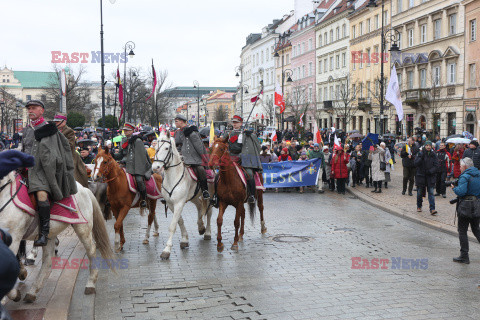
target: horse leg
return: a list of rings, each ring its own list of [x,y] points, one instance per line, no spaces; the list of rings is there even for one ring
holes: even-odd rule
[[[89,278],[86,285],[84,293],[88,295],[96,292],[95,287],[97,281],[98,275],[98,268],[93,266],[97,265],[93,263],[96,255],[96,247],[93,240],[92,233],[92,228],[89,227],[88,224],[75,224],[72,225],[75,232],[82,243],[85,249],[87,255],[89,259],[89,269],[90,273]],[[81,268],[83,265],[82,261]]]
[[[176,226],[178,223],[182,213],[185,203],[182,203],[177,206],[174,206],[174,213],[169,228],[169,238],[167,242],[167,244],[163,251],[161,255],[161,259],[165,259],[163,260],[169,259],[170,253],[171,253],[172,241],[173,236],[176,230]]]
[[[182,216],[180,216],[178,223],[179,227],[180,227],[182,239],[181,238],[180,247],[181,249],[185,249],[185,248],[189,247],[189,245],[188,234],[184,224],[184,221]]]
[[[34,302],[36,299],[36,295],[40,288],[41,288],[51,272],[52,262],[52,258],[54,253],[55,247],[55,241],[48,241],[47,245],[42,248],[42,265],[39,274],[37,278],[28,292],[25,296],[24,299],[25,302],[30,303]]]
[[[206,231],[204,235],[204,240],[211,240],[211,221],[212,211],[212,207],[210,206],[207,212],[207,224]]]
[[[157,220],[156,211],[155,213],[156,205],[157,201],[152,201],[152,208],[151,210],[153,213],[154,231],[155,230],[153,233],[154,238],[159,236],[159,225]]]
[[[27,256],[26,255],[25,261],[25,265],[34,265],[36,257],[37,257],[38,253],[38,247],[32,247],[32,248]],[[26,245],[26,240],[25,242],[25,247]]]
[[[242,242],[243,242],[244,231],[245,217],[245,210],[243,210],[243,214],[240,217],[240,225],[239,240],[237,241]],[[242,206],[243,208],[243,204],[241,204]]]
[[[17,286],[15,285],[13,289],[7,294],[8,298],[14,301],[15,302],[17,302],[21,300],[21,293]],[[20,243],[21,239],[17,239],[13,233],[12,236],[12,245],[11,243],[10,248],[13,252],[17,252],[20,245]],[[22,276],[22,269],[25,270],[24,276],[26,279],[27,273],[27,272],[21,261],[19,261],[20,265],[20,268],[19,279],[21,274]]]
[[[123,232],[123,221],[129,210],[129,208],[127,207],[122,207],[119,211],[116,221],[114,225],[115,235],[114,246],[115,244],[115,251],[116,253],[120,252],[123,248],[123,243],[125,242]],[[122,244],[121,240],[123,240]]]
[[[264,234],[267,232],[267,228],[265,224],[263,212],[264,211],[263,198],[263,191],[259,190],[258,192],[257,201],[257,205],[260,213],[261,227],[261,233]]]
[[[143,244],[148,244],[149,242],[150,231],[152,223],[154,219],[155,212],[152,209],[151,205],[150,205],[148,217],[148,223],[145,238],[143,241]]]
[[[243,204],[244,203],[240,204],[239,204],[236,209],[236,213],[234,222],[235,230],[234,242],[231,247],[231,249],[238,252],[238,244],[239,236],[240,220],[241,216],[245,214],[245,210]],[[242,214],[242,210],[243,208],[243,212]]]
[[[217,239],[218,243],[217,244],[217,250],[218,252],[222,252],[224,248],[224,246],[222,242],[221,227],[222,229],[223,219],[223,215],[226,209],[226,204],[222,202],[220,202],[219,205],[219,211],[217,219],[217,230],[218,228]]]
[[[194,203],[197,209],[198,218],[197,221],[199,235],[201,235],[205,234],[206,230],[203,219],[203,212],[205,209],[203,203],[204,202],[197,199],[196,200]]]

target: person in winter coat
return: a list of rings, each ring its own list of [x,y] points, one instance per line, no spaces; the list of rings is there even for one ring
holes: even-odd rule
[[[262,151],[260,154],[260,160],[262,163],[266,163],[277,162],[277,158],[276,156],[271,154],[268,150],[268,147],[266,146],[262,146]]]
[[[368,159],[372,161],[372,173],[373,185],[375,189],[370,192],[381,193],[381,189],[383,181],[385,180],[385,176],[384,171],[381,170],[380,165],[381,162],[385,162],[385,150],[376,144],[375,146],[370,148]]]
[[[292,157],[289,155],[289,151],[288,148],[283,148],[279,157],[278,158],[278,162],[285,161],[292,161]]]
[[[332,177],[336,180],[337,188],[337,192],[340,194],[345,194],[345,188],[346,180],[349,174],[347,166],[349,162],[350,155],[346,154],[342,148],[337,148],[334,152],[331,162],[332,170]]]
[[[406,195],[405,194],[407,190],[407,184],[408,186],[408,195],[413,197],[413,189],[416,172],[416,168],[414,163],[416,155],[419,151],[419,149],[415,143],[413,137],[409,137],[407,143],[402,149],[400,153],[402,159],[403,171],[403,186],[402,195]]]
[[[480,213],[478,210],[480,195],[480,171],[475,167],[472,159],[467,157],[461,160],[461,174],[458,181],[458,186],[452,189],[459,199],[457,205],[458,228],[460,244],[461,248],[459,257],[453,258],[453,261],[456,262],[468,264],[470,262],[468,254],[469,250],[469,243],[467,233],[469,224],[470,225],[472,232],[480,243],[480,229],[479,225],[480,221]]]
[[[385,151],[385,156],[386,170],[384,171],[385,175],[385,181],[384,179],[385,189],[388,189],[388,182],[392,181],[391,180],[390,176],[392,168],[392,164],[390,162],[391,159],[393,163],[393,155],[390,150],[389,148],[386,148],[386,144],[383,141],[380,145]]]
[[[365,149],[362,153],[362,157],[361,164],[363,167],[363,177],[365,178],[366,188],[369,188],[371,184],[372,185],[373,185],[372,174],[371,166],[372,162],[369,158],[369,152]]]
[[[460,168],[460,161],[463,157],[464,151],[465,151],[464,146],[463,144],[457,144],[452,155],[453,169],[453,178],[456,179],[460,176],[461,173]]]
[[[321,159],[321,167],[323,171],[324,172],[325,172],[325,168],[326,166],[324,153],[320,150],[320,146],[317,142],[313,144],[313,149],[311,150],[307,153],[308,157],[308,159]],[[320,193],[324,193],[323,189],[323,185],[322,176],[320,173],[318,176],[317,187],[318,188],[317,192]],[[328,146],[327,149],[328,151]]]
[[[351,153],[350,157],[351,157],[350,161],[354,160],[355,164],[354,169],[352,166],[352,187],[356,187],[356,184],[360,185],[363,178],[363,173],[364,167],[363,169],[362,159],[363,153],[361,149],[361,144],[357,144],[354,149]]]
[[[335,187],[334,180],[332,177],[331,170],[332,169],[331,164],[332,154],[330,151],[328,146],[324,146],[323,148],[323,152],[325,161],[325,166],[324,170],[322,174],[322,181],[323,181],[328,184],[328,186],[330,191],[334,191]]]
[[[451,157],[450,153],[447,151],[445,143],[441,142],[438,149],[437,154],[439,161],[439,168],[437,173],[436,186],[436,192],[435,196],[443,195],[441,196],[446,199],[446,187],[445,183],[448,172],[450,171]]]
[[[465,150],[465,151],[462,158],[464,158],[468,157],[472,159],[475,167],[478,169],[480,169],[480,149],[477,147],[479,146],[478,141],[472,140],[469,145],[469,149]]]
[[[417,212],[421,212],[422,206],[423,196],[426,188],[428,195],[429,207],[431,215],[437,214],[435,207],[434,189],[436,181],[436,176],[439,166],[439,162],[435,153],[432,149],[432,141],[426,141],[423,150],[418,153],[414,161],[416,168],[417,201]]]

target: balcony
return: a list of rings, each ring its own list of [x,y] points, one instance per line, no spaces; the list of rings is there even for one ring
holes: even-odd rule
[[[417,108],[423,104],[428,102],[429,94],[430,89],[409,89],[411,90],[406,90],[404,91],[405,97],[405,103],[413,108]]]
[[[371,99],[369,98],[358,98],[358,109],[364,112],[367,112],[371,110]]]

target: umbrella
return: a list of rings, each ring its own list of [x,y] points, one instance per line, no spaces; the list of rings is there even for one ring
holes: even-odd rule
[[[376,144],[378,144],[378,134],[368,133],[366,137],[362,140],[362,150],[369,150],[371,146],[373,146]]]
[[[90,139],[81,139],[83,140],[79,140],[78,139],[77,144],[83,144],[83,146],[95,145],[96,143],[96,142]]]
[[[470,133],[466,131],[465,131],[461,134],[463,134],[465,138],[472,140],[474,139],[474,136]]]
[[[117,136],[112,139],[112,142],[116,143],[117,142],[121,142],[124,136],[120,135]]]
[[[349,136],[351,138],[362,138],[363,136],[362,134],[358,133],[354,133]]]
[[[466,144],[470,143],[471,140],[469,139],[459,137],[455,137],[446,140],[446,143],[459,144]]]
[[[384,139],[386,137],[391,137],[395,138],[396,136],[396,135],[391,133],[387,133],[383,135]]]
[[[359,131],[357,130],[352,130],[347,132],[349,134],[359,133]]]
[[[81,131],[85,128],[81,127],[75,127],[74,130],[77,131]]]
[[[88,132],[93,132],[94,130],[90,128],[86,128],[84,129],[83,130],[83,131]]]
[[[208,127],[204,127],[199,130],[199,134],[202,136],[208,137],[210,133],[210,126],[206,126]]]
[[[451,135],[447,137],[446,136],[446,140],[448,140],[452,138],[466,138],[461,134],[453,134],[455,135]]]

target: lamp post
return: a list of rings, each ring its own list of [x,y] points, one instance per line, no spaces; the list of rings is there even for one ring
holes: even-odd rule
[[[0,101],[1,114],[1,118],[0,133],[3,133],[4,121],[4,113],[5,103],[4,101]]]
[[[18,111],[21,106],[21,103],[17,101],[16,104],[16,118],[14,124],[14,133],[17,133],[18,131],[18,124],[17,126],[18,120]]]
[[[193,83],[195,85],[192,87],[197,89],[197,122],[198,128],[200,125],[200,116],[199,118],[200,110],[200,90],[199,83],[196,79]]]
[[[124,97],[124,103],[126,100],[126,72],[127,54],[127,50],[129,50],[128,56],[129,58],[133,58],[135,54],[132,49],[135,49],[135,43],[132,41],[127,41],[123,48],[124,50],[124,81],[123,83],[124,89],[123,93]],[[126,120],[127,109],[125,104],[124,116],[123,120],[125,124]]]
[[[380,61],[381,65],[380,82],[380,130],[380,134],[383,135],[384,129],[384,121],[383,117],[384,111],[384,65],[384,58],[387,42],[389,42],[392,44],[389,50],[391,52],[399,52],[400,50],[397,44],[400,38],[400,32],[394,29],[390,29],[384,32],[384,23],[385,19],[384,14],[384,1],[382,1],[381,8],[382,13],[381,14],[381,57]],[[367,6],[369,9],[373,9],[377,7],[375,0],[369,0]]]
[[[239,87],[242,88],[243,88],[243,69],[244,65],[242,64],[235,68],[236,74],[235,76],[238,77],[236,78],[240,77],[240,83]],[[241,89],[240,96],[240,112],[242,118],[243,116],[243,89]],[[248,90],[244,93],[248,94]]]

